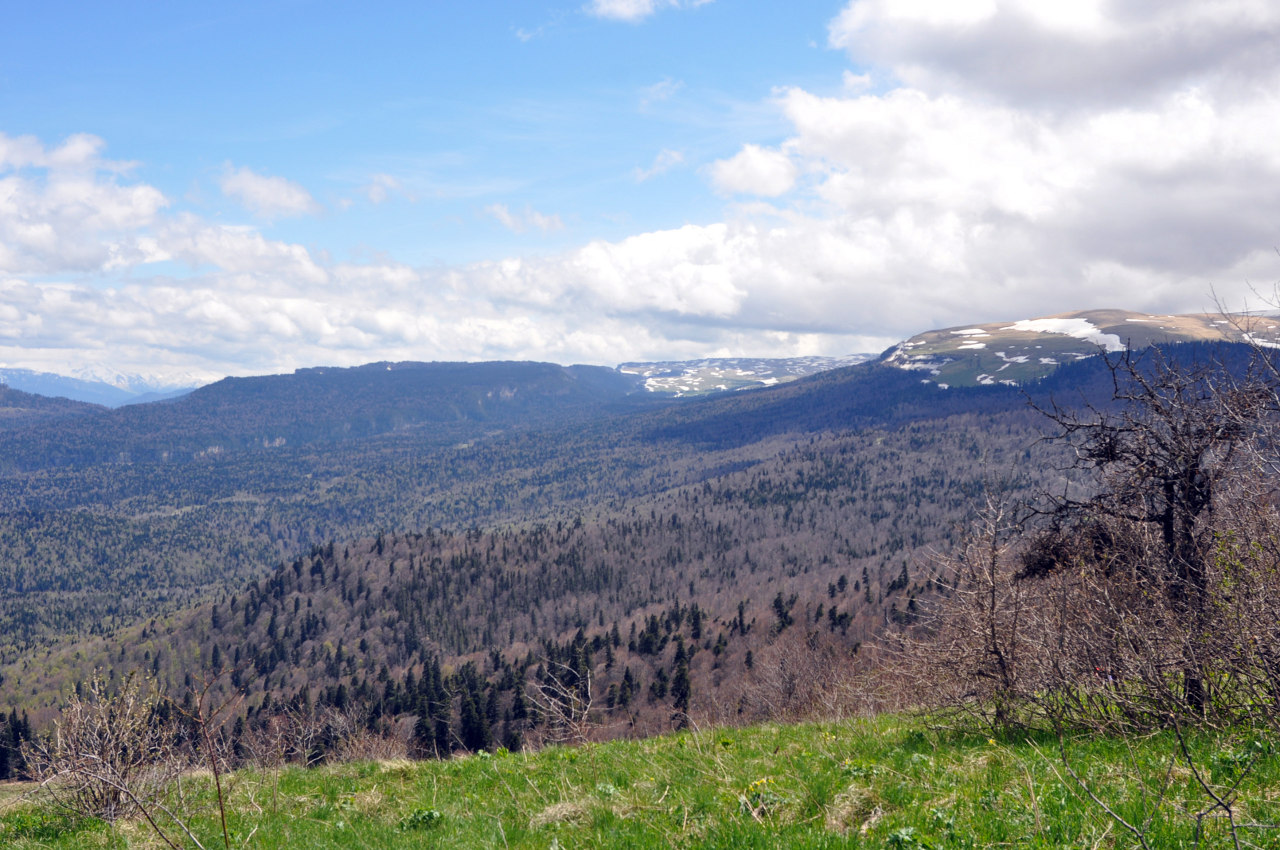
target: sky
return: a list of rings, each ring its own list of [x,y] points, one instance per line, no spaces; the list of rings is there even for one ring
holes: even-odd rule
[[[208,4],[50,1],[15,10],[0,29],[0,366],[73,374],[116,371],[173,383],[388,360],[529,360],[596,364],[722,356],[794,356],[878,351],[921,330],[1098,308],[1180,312],[1264,307],[1280,277],[1280,8],[1269,0],[791,0],[636,0],[334,3],[288,0]]]

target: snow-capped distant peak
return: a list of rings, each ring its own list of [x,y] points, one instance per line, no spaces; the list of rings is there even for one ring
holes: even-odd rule
[[[209,373],[188,371],[173,373],[127,373],[99,364],[92,364],[70,369],[66,376],[83,381],[105,384],[134,395],[149,393],[163,393],[196,387],[218,380],[222,376]]]

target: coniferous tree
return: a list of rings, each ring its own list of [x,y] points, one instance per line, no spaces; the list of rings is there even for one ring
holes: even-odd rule
[[[691,692],[689,658],[683,640],[678,638],[676,652],[674,660],[674,671],[671,679],[670,690],[672,695],[674,711],[680,715],[679,722],[679,728],[684,728],[688,723],[688,714]]]

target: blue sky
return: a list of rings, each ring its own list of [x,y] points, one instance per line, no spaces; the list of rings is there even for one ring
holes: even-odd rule
[[[496,3],[378,3],[362,9],[339,3],[278,2],[229,4],[75,3],[42,5],[0,36],[0,111],[10,135],[33,134],[51,143],[87,131],[107,141],[106,155],[139,162],[134,174],[173,199],[173,206],[233,224],[245,211],[216,189],[228,163],[298,183],[325,209],[320,216],[274,217],[269,231],[278,238],[323,246],[338,260],[384,251],[413,264],[470,262],[514,252],[558,250],[594,239],[718,219],[724,201],[696,173],[714,160],[733,155],[745,139],[768,145],[786,138],[787,124],[767,100],[779,84],[838,89],[846,58],[826,46],[826,22],[840,7],[834,3],[712,3],[631,23],[588,14],[580,4]],[[483,210],[493,204],[557,217],[561,227],[514,232]],[[376,205],[366,197],[373,174],[393,178],[400,188]]]
[[[0,364],[62,372],[117,369],[174,381],[388,359],[528,359],[598,363],[699,356],[837,354],[878,349],[922,329],[1099,307],[1176,312],[1258,304],[1276,278],[1280,215],[1280,12],[1254,1],[857,0],[781,3],[746,0],[592,0],[586,3],[414,3],[28,4],[0,27]]]

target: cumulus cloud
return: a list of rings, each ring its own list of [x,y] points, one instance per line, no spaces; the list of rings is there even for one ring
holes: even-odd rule
[[[147,252],[139,242],[137,231],[153,224],[169,202],[159,190],[144,184],[122,184],[120,177],[131,165],[102,159],[103,140],[86,134],[71,136],[62,144],[50,149],[31,136],[10,137],[0,133],[0,274],[46,274],[67,271],[95,271],[146,260]]]
[[[165,257],[179,260],[194,268],[210,267],[230,276],[253,275],[252,288],[259,288],[271,281],[295,285],[299,284],[312,285],[326,283],[330,277],[303,246],[267,239],[253,228],[212,225],[190,215],[183,215],[159,228],[156,244]]]
[[[733,282],[733,245],[723,224],[708,229],[693,226],[635,236],[618,242],[596,241],[568,254],[546,259],[511,259],[496,263],[479,264],[466,270],[467,291],[486,293],[504,301],[517,301],[549,311],[570,303],[593,314],[627,314],[654,313],[706,317],[727,317],[734,313],[745,292]]]
[[[712,181],[718,191],[728,194],[751,194],[767,197],[780,196],[791,190],[795,184],[798,174],[797,165],[782,151],[765,149],[753,144],[746,144],[739,153],[731,158],[714,163],[711,170]]]
[[[223,194],[239,203],[254,214],[265,218],[286,217],[313,214],[320,210],[320,206],[306,189],[285,178],[258,174],[247,167],[234,168],[228,163],[219,182]]]
[[[710,334],[746,329],[826,340],[829,352],[853,338],[869,341],[985,318],[1019,318],[1093,306],[1174,311],[1210,309],[1210,292],[1237,299],[1252,279],[1272,279],[1280,195],[1268,188],[1280,184],[1280,96],[1275,95],[1280,39],[1265,36],[1272,49],[1243,60],[1226,46],[1260,37],[1246,24],[1267,22],[1271,13],[1240,4],[1232,15],[1177,3],[1158,13],[1171,44],[1200,44],[1190,70],[1154,46],[1142,62],[1121,56],[1133,43],[1126,32],[1135,7],[1088,4],[1066,10],[1040,3],[851,3],[831,25],[833,43],[850,50],[868,72],[845,75],[844,94],[821,96],[799,88],[780,90],[774,98],[793,131],[776,147],[749,144],[708,171],[711,182],[721,193],[775,198],[774,203],[742,206],[726,223],[651,233],[538,261],[514,260],[469,271],[467,285],[498,300],[537,305],[579,303],[677,335],[698,326]],[[1073,77],[1048,61],[1027,79],[1013,80],[1032,57],[1015,54],[1013,70],[991,77],[966,54],[939,48],[945,33],[976,56],[998,55],[1005,41],[1036,37],[1054,40],[1068,65],[1137,62],[1104,88],[1090,71]],[[871,82],[882,77],[899,81],[877,92]],[[1221,84],[1248,75],[1251,85]],[[873,64],[856,49],[875,50]]]
[[[485,214],[495,219],[505,227],[515,233],[523,233],[531,229],[547,232],[563,229],[564,225],[559,216],[555,214],[548,215],[537,211],[528,206],[522,211],[513,213],[505,204],[494,204],[484,208]]]
[[[636,23],[665,8],[691,8],[707,4],[714,0],[592,0],[584,8],[587,13],[597,17]]]
[[[848,4],[829,26],[830,44],[848,51],[857,62],[891,68],[904,84],[921,89],[991,95],[1013,102],[1046,106],[1112,105],[1160,96],[1173,88],[1192,86],[1236,87],[1257,84],[1259,73],[1274,73],[1278,61],[1275,48],[1280,29],[1280,6],[1248,0],[1178,0],[1109,2],[1085,0],[1064,3],[1051,0],[857,0]]]
[[[648,168],[635,168],[634,175],[637,182],[643,182],[666,172],[684,163],[684,156],[680,151],[665,149],[658,153],[653,162]]]

